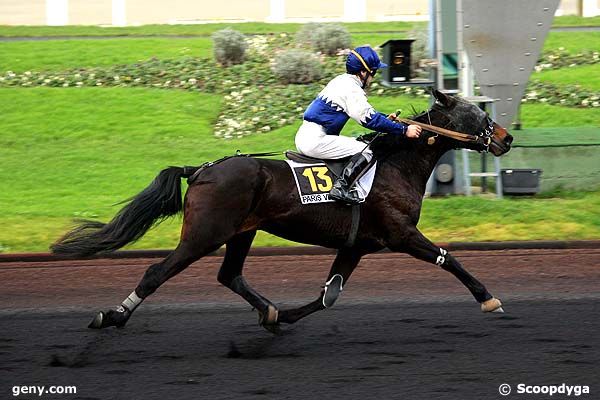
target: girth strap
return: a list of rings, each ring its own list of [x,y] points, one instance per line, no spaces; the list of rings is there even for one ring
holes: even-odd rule
[[[344,245],[344,247],[349,248],[353,247],[357,236],[360,221],[361,211],[361,204],[353,204],[352,207],[352,218],[351,227],[348,236],[347,240]]]

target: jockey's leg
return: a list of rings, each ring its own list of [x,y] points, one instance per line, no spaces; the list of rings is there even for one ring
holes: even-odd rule
[[[259,323],[267,328],[277,324],[277,318],[278,310],[270,301],[257,292],[247,283],[242,274],[244,262],[249,251],[253,240],[257,231],[248,231],[233,236],[226,244],[226,251],[222,265],[219,271],[217,279],[222,284],[241,296],[251,305],[259,311]]]
[[[115,309],[104,312],[99,312],[89,326],[91,328],[98,329],[112,326],[123,327],[136,309],[143,301],[147,297],[153,293],[165,282],[170,278],[182,271],[195,261],[207,254],[218,249],[222,244],[215,244],[202,247],[185,242],[180,242],[177,248],[162,261],[152,265],[148,268],[135,290]]]
[[[340,176],[336,180],[329,194],[329,196],[335,200],[350,204],[357,204],[361,202],[361,200],[357,192],[353,188],[356,182],[363,172],[368,166],[371,159],[371,155],[366,153],[358,153],[351,157],[351,158],[344,168]]]
[[[407,236],[403,238],[402,243],[392,243],[387,246],[394,251],[403,251],[419,259],[439,266],[443,269],[451,273],[463,283],[469,290],[473,296],[481,305],[482,311],[486,312],[495,311],[502,312],[501,302],[490,294],[484,285],[463,268],[463,266],[446,250],[437,246],[430,241],[416,228],[411,228]]]
[[[363,254],[351,249],[340,249],[333,263],[324,287],[319,297],[314,301],[304,306],[293,309],[280,311],[278,321],[284,323],[293,323],[313,313],[333,306],[343,287],[358,264]]]

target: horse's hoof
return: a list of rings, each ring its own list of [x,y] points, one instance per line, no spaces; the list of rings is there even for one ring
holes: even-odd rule
[[[104,322],[105,324],[106,318],[105,313],[101,311],[100,311],[88,326],[88,328],[95,329],[101,329],[105,327]]]
[[[342,291],[343,277],[339,274],[335,274],[325,285],[322,303],[325,308],[329,308],[332,307]]]
[[[102,329],[107,327],[114,326],[120,328],[124,327],[129,318],[131,313],[127,311],[121,312],[114,310],[110,310],[106,313],[100,311],[88,326],[88,328],[95,329]]]
[[[259,325],[263,327],[268,331],[275,334],[281,333],[278,320],[279,312],[277,308],[273,305],[269,304],[265,313],[259,311]]]
[[[266,312],[260,312],[259,310],[259,324],[262,325],[270,325],[277,324],[278,322],[278,317],[279,311],[274,305],[270,304],[267,307],[267,308]]]
[[[502,304],[500,300],[495,298],[492,298],[482,303],[481,304],[481,308],[482,312],[495,312],[504,313],[504,311],[502,307]]]

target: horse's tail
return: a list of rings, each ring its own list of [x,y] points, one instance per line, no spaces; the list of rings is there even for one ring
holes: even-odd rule
[[[170,167],[161,171],[151,184],[138,194],[129,200],[128,204],[120,210],[112,220],[106,224],[100,222],[82,220],[81,224],[66,234],[51,246],[51,251],[55,254],[71,256],[90,256],[100,252],[110,252],[118,249],[141,238],[151,227],[165,219],[180,212],[183,207],[181,192],[181,178],[189,176],[199,168],[187,167]]]

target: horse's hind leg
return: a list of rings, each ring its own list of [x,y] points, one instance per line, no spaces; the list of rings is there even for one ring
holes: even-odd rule
[[[304,306],[298,308],[287,310],[281,310],[278,321],[284,323],[293,323],[313,313],[333,306],[343,287],[358,264],[363,254],[350,249],[340,249],[333,263],[324,287],[319,297],[314,301]]]
[[[198,247],[186,242],[180,242],[177,248],[162,261],[152,265],[148,268],[143,277],[136,288],[116,309],[98,313],[89,326],[90,328],[99,329],[112,326],[123,327],[131,316],[134,311],[142,302],[145,298],[156,291],[160,285],[186,268],[192,263],[207,254],[218,249],[222,244],[214,244],[202,247]]]
[[[278,310],[273,303],[254,290],[247,282],[242,275],[243,265],[257,231],[248,231],[233,236],[226,244],[226,251],[224,259],[217,278],[219,282],[241,296],[251,305],[256,308],[259,314],[259,324],[272,331],[277,323]]]

